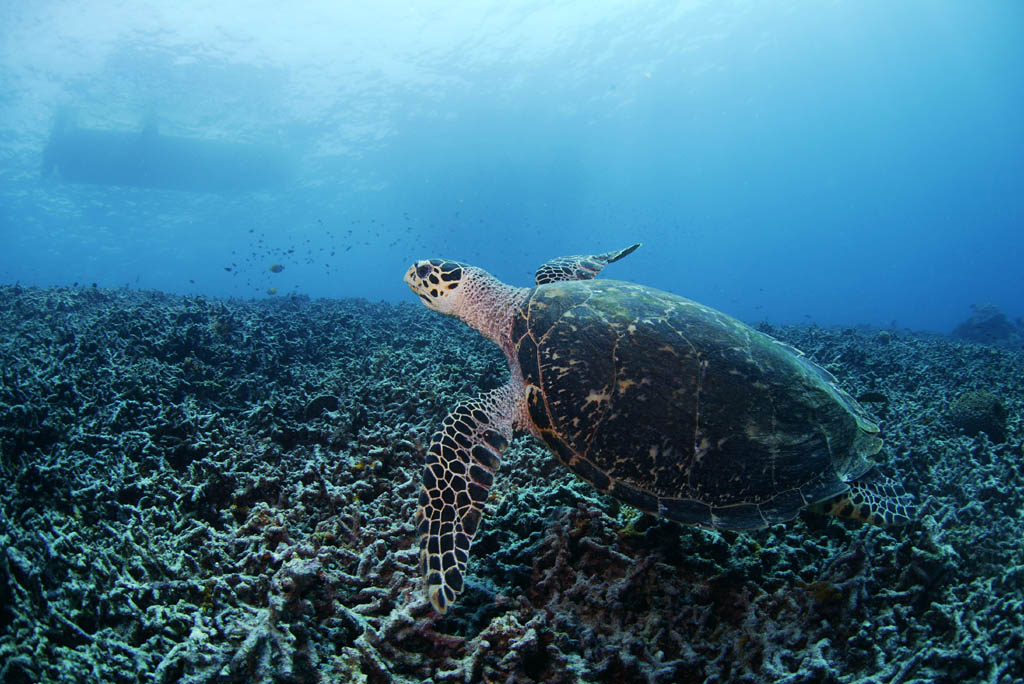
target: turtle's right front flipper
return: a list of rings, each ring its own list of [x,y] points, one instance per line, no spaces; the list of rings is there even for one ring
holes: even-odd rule
[[[587,280],[595,278],[606,265],[620,260],[640,247],[642,243],[636,243],[626,248],[596,255],[578,255],[561,257],[548,261],[537,270],[535,277],[536,284],[540,285],[557,282],[579,280]]]
[[[444,613],[462,589],[470,544],[477,531],[493,477],[500,464],[500,456],[512,437],[514,400],[511,386],[507,385],[458,404],[446,417],[441,428],[433,435],[427,454],[416,519],[421,548],[421,570],[425,577],[428,597],[437,612]]]

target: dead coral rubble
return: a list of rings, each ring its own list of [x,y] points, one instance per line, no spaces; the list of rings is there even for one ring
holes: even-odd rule
[[[924,504],[920,522],[891,532],[812,516],[750,534],[700,531],[639,515],[576,480],[529,440],[517,440],[505,457],[471,561],[467,590],[449,616],[434,615],[418,584],[418,553],[412,521],[424,444],[444,414],[459,398],[502,382],[507,370],[497,350],[455,321],[440,320],[418,307],[289,298],[272,302],[224,302],[137,292],[3,287],[0,291],[0,403],[0,681],[207,682],[768,682],[1009,682],[1024,679],[1024,539],[1021,434],[1024,364],[1020,351],[892,332],[777,327],[770,332],[806,351],[838,376],[855,396],[875,397],[887,442],[882,468],[899,475]],[[947,419],[948,406],[959,392],[987,390],[1006,408],[1004,443],[965,434]]]

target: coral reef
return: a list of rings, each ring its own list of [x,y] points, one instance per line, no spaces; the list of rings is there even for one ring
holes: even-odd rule
[[[898,475],[923,505],[920,519],[905,529],[883,530],[813,515],[753,533],[706,532],[643,516],[579,482],[529,439],[518,439],[506,453],[470,563],[467,590],[446,617],[433,613],[420,587],[413,516],[424,449],[432,431],[457,399],[500,384],[508,371],[498,349],[458,322],[437,317],[419,306],[287,298],[256,302],[217,301],[128,291],[0,288],[0,405],[0,682],[894,682],[1012,682],[1024,679],[1024,454],[1021,449],[1024,354],[1014,349],[897,332],[784,327],[767,330],[821,362],[878,415],[888,444],[879,457],[883,471]],[[1006,408],[1005,441],[967,433],[947,420],[948,405],[963,391],[987,390]]]
[[[1024,326],[1018,318],[1016,324],[1009,321],[1006,315],[996,306],[992,304],[972,305],[972,313],[967,319],[956,326],[951,335],[955,338],[976,342],[991,344],[1005,344],[1013,346],[1024,346]]]
[[[967,435],[976,436],[982,432],[986,433],[991,440],[998,443],[1005,441],[1006,433],[1005,427],[1006,419],[1006,411],[999,398],[987,391],[981,390],[973,390],[960,395],[951,404],[949,410],[949,417],[953,425],[963,430]]]

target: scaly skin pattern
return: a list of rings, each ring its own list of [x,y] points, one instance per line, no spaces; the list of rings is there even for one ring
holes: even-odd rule
[[[876,470],[870,470],[864,477],[848,481],[849,490],[832,499],[813,506],[812,509],[827,515],[855,520],[882,527],[905,525],[913,519],[915,514],[915,504],[900,484],[884,476]]]
[[[512,319],[530,292],[528,288],[519,288],[502,283],[485,271],[459,262],[435,259],[416,262],[406,273],[405,281],[412,291],[417,294],[428,308],[460,319],[499,346],[510,360],[514,357],[509,332]]]
[[[478,529],[485,503],[503,452],[512,438],[515,399],[511,385],[506,385],[459,404],[444,419],[441,429],[434,434],[427,453],[416,521],[421,543],[421,569],[426,581],[428,597],[435,608],[443,614],[463,587],[463,580],[470,544]]]
[[[640,247],[640,242],[626,248],[597,255],[578,255],[556,258],[545,263],[537,271],[535,277],[536,284],[540,285],[573,280],[586,280],[595,278],[606,265],[620,260]]]

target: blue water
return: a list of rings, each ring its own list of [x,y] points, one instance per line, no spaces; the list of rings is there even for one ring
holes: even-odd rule
[[[1012,317],[1024,315],[1024,3],[1000,1],[574,2],[172,3],[2,0],[0,12],[0,282],[138,288],[245,298],[288,294],[413,301],[400,278],[412,259],[439,256],[472,262],[513,283],[528,284],[537,265],[554,256],[646,243],[605,275],[669,289],[750,321],[891,325],[945,332],[969,315],[972,303],[995,303]]]

